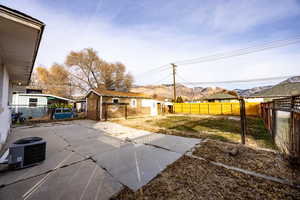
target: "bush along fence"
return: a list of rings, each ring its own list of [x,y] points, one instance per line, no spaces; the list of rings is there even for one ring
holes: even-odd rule
[[[276,99],[271,102],[262,103],[261,110],[263,121],[264,119],[265,126],[270,132],[272,134],[273,140],[278,147],[280,151],[286,154],[291,159],[299,162],[300,158],[300,95],[293,96],[286,98]]]
[[[193,114],[197,114],[218,115],[240,115],[240,103],[236,102],[232,102],[234,103],[175,103],[174,106],[174,112],[176,113]],[[245,107],[246,115],[251,116],[260,116],[261,109],[260,108],[260,103],[245,103]]]

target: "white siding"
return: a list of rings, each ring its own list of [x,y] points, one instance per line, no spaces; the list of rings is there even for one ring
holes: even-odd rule
[[[47,106],[47,97],[41,96],[33,96],[18,94],[14,94],[13,97],[13,105],[24,106],[29,106],[29,99],[32,98],[36,98],[37,100],[37,106]]]
[[[1,147],[1,146],[6,140],[8,133],[10,129],[11,119],[11,114],[8,103],[9,103],[9,93],[10,89],[9,76],[7,71],[5,67],[4,66],[0,66],[0,149]]]
[[[150,107],[151,109],[151,116],[155,116],[158,115],[157,108],[157,103],[158,103],[160,102],[155,100],[149,99],[143,99],[142,102],[142,107]]]

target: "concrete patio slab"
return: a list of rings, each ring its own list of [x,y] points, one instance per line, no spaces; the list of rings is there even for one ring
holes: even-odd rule
[[[199,140],[153,133],[125,127],[114,123],[106,122],[96,122],[88,120],[79,120],[54,124],[49,123],[32,126],[15,128],[9,138],[8,145],[17,139],[30,136],[36,136],[44,138],[47,142],[46,159],[42,164],[29,168],[12,171],[1,171],[0,176],[0,199],[16,188],[16,194],[10,194],[11,199],[18,199],[47,175],[47,180],[43,180],[43,184],[36,190],[28,196],[28,199],[77,199],[81,197],[84,199],[107,199],[121,188],[120,182],[135,191],[153,179],[170,164],[180,158],[183,154],[201,141]],[[132,141],[125,140],[127,137]]]
[[[147,144],[159,147],[170,150],[171,151],[183,154],[190,150],[197,144],[201,143],[202,139],[187,138],[176,136],[161,134],[155,133],[149,135],[143,136],[133,140],[134,142],[143,144]]]
[[[111,151],[119,149],[126,144],[124,141],[114,138],[107,136],[101,136],[97,138],[94,138],[84,139],[80,142],[73,142],[70,147],[66,148],[68,149],[76,152],[84,156],[92,156],[96,154],[100,154],[104,153],[108,151]]]
[[[147,144],[163,148],[172,151],[183,154],[192,149],[195,145],[200,143],[202,140],[200,139],[188,138],[157,133],[153,133],[148,131],[140,130],[124,126],[116,123],[110,122],[103,122],[85,121],[87,122],[81,120],[76,122],[76,123],[90,127],[101,131],[106,134],[119,139],[124,140],[124,141],[128,139],[141,144]]]
[[[71,144],[85,140],[91,138],[96,138],[102,135],[101,131],[90,128],[85,127],[75,124],[69,124],[65,126],[63,126],[49,127],[49,130],[53,132],[55,134],[61,137],[66,141]],[[67,126],[67,130],[66,128]]]
[[[141,130],[136,129],[124,126],[121,125],[116,123],[110,122],[97,122],[89,120],[84,120],[86,121],[80,120],[76,121],[73,122],[75,123],[80,124],[100,131],[106,134],[123,140],[128,139],[134,139],[139,137],[148,135],[153,134],[152,132]]]
[[[122,189],[122,185],[116,181],[105,171],[97,166],[94,162],[87,160],[75,164],[68,167],[58,169],[52,172],[36,177],[19,182],[13,185],[8,186],[0,190],[0,199],[12,200],[19,199],[44,200],[57,199],[70,200],[79,199],[83,200],[94,199],[96,200],[101,199],[108,199]]]
[[[2,173],[0,173],[0,186],[4,186],[7,185],[36,176],[42,174],[46,173],[52,170],[58,166],[65,166],[85,160],[86,158],[74,152],[73,152],[65,150],[64,151],[58,152],[54,154],[46,155],[46,160],[42,163],[33,167],[21,169],[19,170],[13,170],[7,171],[7,169],[3,167],[2,170],[1,168]],[[4,172],[2,171],[6,171],[6,173]]]
[[[61,138],[57,137],[53,132],[50,127],[34,127],[32,128],[28,128],[20,129],[22,128],[13,129],[11,134],[8,137],[7,141],[3,150],[7,149],[9,146],[11,144],[17,140],[26,137],[42,137],[46,142],[47,140],[47,155],[51,155],[57,152],[61,151],[66,148],[69,144]]]
[[[128,144],[124,146],[119,150],[110,151],[93,157],[96,161],[98,165],[107,170],[112,176],[131,189],[135,191],[141,187],[146,184],[156,176],[170,164],[172,163],[182,156],[181,154],[154,147],[143,145],[145,144]]]

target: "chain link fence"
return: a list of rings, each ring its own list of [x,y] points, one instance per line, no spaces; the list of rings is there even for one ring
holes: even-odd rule
[[[300,95],[293,96],[286,98],[276,99],[271,102],[263,103],[261,107],[262,111],[261,110],[263,121],[264,119],[265,126],[270,132],[276,145],[278,146],[279,150],[286,154],[290,157],[299,160],[300,158]]]

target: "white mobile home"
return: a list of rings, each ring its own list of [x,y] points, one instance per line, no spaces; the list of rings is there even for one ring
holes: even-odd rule
[[[18,94],[13,94],[12,99],[12,105],[11,105],[13,112],[21,112],[23,117],[27,118],[31,117],[34,118],[38,118],[43,117],[47,114],[48,110],[48,106],[57,103],[70,104],[68,103],[74,102],[70,99],[69,99],[49,94],[20,93],[16,93]]]
[[[5,141],[10,129],[11,119],[11,115],[10,106],[12,98],[12,90],[15,85],[27,85],[29,82],[36,57],[44,28],[44,23],[18,11],[0,5],[0,44],[1,48],[0,55],[0,148]]]

